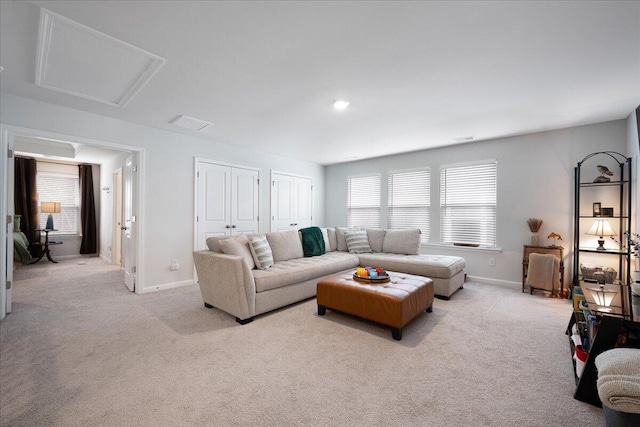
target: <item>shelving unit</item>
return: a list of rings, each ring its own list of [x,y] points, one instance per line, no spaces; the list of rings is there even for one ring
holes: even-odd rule
[[[613,347],[627,345],[637,346],[639,325],[634,317],[630,285],[631,281],[631,254],[626,244],[627,240],[625,234],[631,232],[631,210],[632,202],[631,159],[619,153],[606,151],[590,154],[577,164],[575,171],[574,216],[574,241],[572,294],[576,293],[576,288],[580,287],[587,298],[590,311],[594,317],[593,330],[589,331],[589,321],[580,310],[574,310],[567,328],[572,357],[576,350],[571,336],[574,324],[588,353],[584,369],[580,378],[576,375],[576,390],[573,398],[598,406],[602,406],[596,389],[597,375],[594,361],[599,354]],[[596,305],[596,300],[589,298],[589,290],[600,289],[600,283],[588,281],[582,274],[581,265],[584,261],[597,266],[617,268],[617,277],[603,285],[605,290],[617,292],[609,306]],[[606,219],[616,234],[615,240],[606,237],[605,250],[599,249],[593,238],[586,238],[586,232],[597,219]],[[607,166],[613,174],[610,182],[592,182],[605,180],[598,178],[600,165]],[[603,208],[597,213],[593,203],[600,203],[602,208],[609,204],[613,211],[603,215]]]

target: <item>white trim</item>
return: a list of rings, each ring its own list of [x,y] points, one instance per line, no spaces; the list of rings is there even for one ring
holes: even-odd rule
[[[455,246],[451,244],[428,243],[426,244],[422,244],[420,248],[429,248],[441,250],[461,251],[480,252],[488,252],[501,253],[503,248],[495,247],[481,247],[459,246]]]
[[[521,291],[521,287],[522,283],[521,282],[517,282],[498,279],[467,275],[467,280],[479,283],[493,284],[510,287],[515,287],[519,291]]]
[[[352,175],[349,175],[345,178],[347,178],[347,180],[351,178],[357,178],[364,177],[377,176],[382,177],[382,173],[378,172],[374,172],[376,173],[368,173]]]
[[[137,164],[138,168],[135,182],[137,186],[136,193],[137,211],[136,216],[138,219],[137,224],[136,247],[137,256],[136,261],[137,272],[136,273],[136,286],[135,293],[142,293],[145,276],[144,261],[144,249],[142,236],[144,235],[144,201],[145,187],[144,172],[145,149],[141,147],[122,144],[104,140],[98,140],[87,138],[34,129],[11,125],[5,125],[0,123],[0,133],[2,137],[3,144],[3,151],[0,155],[0,160],[6,160],[7,148],[4,141],[10,136],[19,135],[23,136],[58,140],[71,143],[75,143],[131,153],[135,164]],[[0,296],[4,296],[6,292],[6,274],[2,274],[2,279]],[[3,202],[1,211],[4,213],[6,219],[7,209]],[[0,237],[7,235],[0,231]],[[13,184],[13,178],[9,181]],[[4,254],[6,247],[2,251]]]
[[[483,160],[479,160],[464,162],[457,163],[445,164],[440,165],[440,170],[446,168],[453,168],[473,166],[491,164],[497,164],[497,159],[485,159]]]
[[[159,285],[152,286],[143,289],[140,293],[148,293],[160,291],[170,289],[178,288],[191,285],[195,285],[198,283],[193,280],[183,280],[185,281],[172,282]]]
[[[406,169],[390,170],[387,171],[387,175],[389,175],[401,173],[405,173],[423,171],[427,171],[431,172],[431,167],[429,166],[422,166],[424,167],[419,167]]]

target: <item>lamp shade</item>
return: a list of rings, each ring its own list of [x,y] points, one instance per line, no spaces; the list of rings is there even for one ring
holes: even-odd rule
[[[591,227],[585,234],[593,235],[601,237],[606,236],[613,236],[617,234],[611,227],[608,220],[600,219],[596,219],[594,223]]]
[[[44,213],[60,213],[61,206],[61,202],[41,202],[41,212]]]
[[[586,288],[586,289],[595,302],[595,304],[601,307],[610,307],[614,297],[619,293],[612,290],[605,289],[603,284],[598,288]]]

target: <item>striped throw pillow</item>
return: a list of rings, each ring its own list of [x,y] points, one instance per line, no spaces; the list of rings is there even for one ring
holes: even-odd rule
[[[253,257],[257,268],[263,270],[270,268],[274,263],[272,252],[269,243],[265,235],[260,235],[258,236],[254,236],[250,238],[250,247],[251,253]]]
[[[372,253],[368,240],[367,232],[363,230],[361,231],[352,231],[345,233],[345,237],[347,246],[350,253]]]

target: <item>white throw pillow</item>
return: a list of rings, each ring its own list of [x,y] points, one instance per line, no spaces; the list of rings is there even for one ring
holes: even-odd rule
[[[255,264],[258,269],[265,270],[271,267],[274,263],[272,252],[267,238],[263,235],[259,235],[250,238],[250,245],[249,245]]]
[[[372,253],[371,247],[369,245],[368,239],[366,231],[362,230],[363,231],[350,231],[345,234],[345,238],[348,249],[350,253],[354,253],[358,254],[363,253]]]
[[[241,256],[245,259],[250,269],[255,269],[255,264],[254,259],[250,251],[249,246],[249,241],[247,237],[243,235],[238,236],[218,241],[223,253],[225,254]]]

